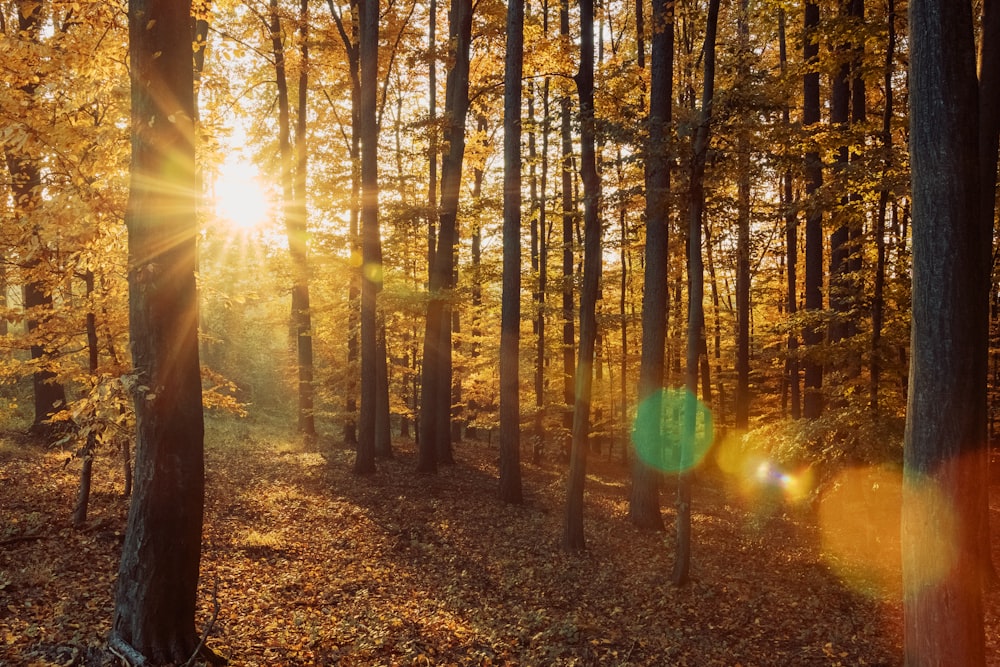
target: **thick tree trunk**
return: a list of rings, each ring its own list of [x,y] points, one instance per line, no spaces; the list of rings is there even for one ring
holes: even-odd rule
[[[469,104],[469,67],[472,15],[472,0],[452,0],[449,29],[453,65],[448,74],[446,85],[445,115],[448,119],[445,140],[448,150],[442,162],[441,187],[441,200],[438,231],[429,282],[430,299],[428,305],[423,354],[418,468],[419,472],[435,472],[438,464],[451,462],[451,371],[451,324],[447,302],[454,274],[454,257],[457,240],[457,213],[465,145],[465,125]]]
[[[670,187],[670,162],[669,141],[672,116],[674,31],[673,16],[673,3],[668,0],[653,0],[651,20],[655,27],[652,39],[650,62],[649,142],[646,151],[646,237],[642,305],[642,345],[637,400],[642,403],[664,387],[665,363],[665,348],[669,295],[668,257],[669,251]],[[651,530],[664,530],[659,501],[660,472],[647,465],[637,455],[632,459],[632,485],[629,508],[629,518],[636,527]]]
[[[135,406],[137,431],[136,485],[129,512],[118,578],[110,644],[119,650],[129,646],[154,664],[187,662],[200,642],[194,622],[199,571],[204,495],[203,420],[197,334],[198,306],[195,273],[196,222],[196,184],[192,121],[194,113],[190,2],[167,0],[131,0],[129,8],[130,57],[132,80],[132,175],[126,219],[129,235],[129,305],[133,363],[142,385],[136,388]]]
[[[520,153],[524,10],[523,0],[508,0],[504,89],[504,138],[503,253],[502,301],[500,345],[500,443],[500,497],[506,503],[521,503],[519,369],[521,262],[521,157]]]
[[[566,528],[563,543],[566,550],[577,551],[585,548],[583,521],[584,486],[590,425],[590,406],[595,342],[597,337],[596,307],[601,271],[601,222],[599,218],[601,191],[596,162],[596,136],[594,101],[594,0],[580,0],[580,64],[576,79],[580,103],[581,127],[581,174],[584,190],[584,260],[582,288],[580,298],[580,346],[577,370],[570,463],[567,490]]]
[[[378,210],[378,132],[376,99],[378,76],[378,0],[359,0],[359,50],[360,84],[359,134],[361,145],[361,300],[360,325],[361,355],[361,389],[358,434],[354,473],[369,474],[375,471],[377,424],[379,411],[378,390],[378,348],[377,295],[381,280]]]
[[[904,454],[903,522],[904,646],[907,665],[985,664],[981,572],[977,566],[981,549],[983,430],[986,397],[985,320],[988,278],[979,189],[978,98],[971,3],[936,0],[911,0],[909,7],[911,43],[910,62],[910,147],[912,171],[913,219],[911,361]]]
[[[823,211],[816,199],[818,190],[822,185],[822,163],[818,149],[812,146],[805,154],[805,191],[807,199],[805,241],[805,308],[817,315],[823,307]],[[823,368],[818,358],[819,352],[818,347],[823,341],[823,332],[820,326],[806,326],[803,335],[803,341],[808,347],[804,368],[803,416],[809,419],[818,418],[822,412],[823,402],[822,388]],[[818,71],[807,71],[803,78],[803,124],[807,129],[814,128],[820,121],[820,86]],[[815,68],[819,47],[817,35],[820,14],[818,4],[812,0],[806,0],[804,16],[805,37],[803,49],[804,61],[810,68]]]

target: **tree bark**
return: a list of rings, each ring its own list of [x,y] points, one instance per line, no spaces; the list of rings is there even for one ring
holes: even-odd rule
[[[445,115],[448,119],[445,138],[448,151],[442,162],[441,179],[441,200],[437,238],[429,282],[430,299],[428,305],[423,354],[418,472],[436,472],[438,463],[451,463],[451,406],[450,402],[451,324],[448,314],[448,290],[453,287],[454,257],[457,240],[457,213],[465,145],[465,125],[469,104],[469,67],[472,15],[472,0],[452,0],[449,27],[453,66],[449,71],[446,83]]]
[[[785,230],[787,294],[787,310],[789,317],[794,316],[798,309],[797,277],[798,255],[798,218],[793,206],[793,185],[791,169],[786,169],[782,177],[782,205],[784,210]],[[801,403],[799,361],[797,356],[798,338],[794,330],[790,330],[787,339],[786,371],[788,379],[791,418],[798,420],[801,416]],[[779,8],[779,58],[782,77],[787,73],[787,52],[785,35],[786,17],[784,10]],[[782,122],[787,131],[791,133],[790,106],[786,98],[782,110]]]
[[[746,430],[749,424],[750,390],[749,386],[750,322],[750,134],[748,118],[751,109],[745,107],[740,114],[737,141],[738,196],[737,201],[737,263],[736,286],[737,317],[736,356],[737,382],[735,396],[735,425],[737,430]],[[738,79],[744,105],[750,104],[750,88],[749,0],[740,0],[738,22]]]
[[[822,185],[822,164],[818,148],[813,145],[805,154],[805,191],[808,202],[806,215],[805,246],[805,308],[817,317],[823,306],[823,211],[817,199],[817,191]],[[808,69],[803,78],[803,125],[807,131],[813,130],[820,119],[820,97],[819,74],[816,70],[819,50],[818,31],[820,13],[818,4],[812,0],[806,0],[804,16],[804,36],[803,57]],[[818,346],[823,342],[823,332],[819,326],[812,324],[805,327],[802,341],[809,347],[803,364],[804,376],[803,416],[809,419],[818,418],[822,412],[823,402],[822,388],[823,366],[817,358],[819,354]]]
[[[31,360],[37,364],[32,376],[34,416],[31,431],[43,435],[48,431],[47,419],[65,406],[66,397],[64,388],[49,364],[54,352],[45,343],[45,324],[53,310],[53,298],[44,281],[39,279],[37,272],[46,270],[41,266],[47,250],[43,241],[38,237],[39,252],[26,261],[24,268],[28,277],[23,287],[23,299]],[[13,203],[13,212],[25,237],[37,237],[40,225],[35,211],[42,195],[41,168],[36,159],[26,151],[5,145],[5,157],[11,179],[10,186]],[[17,3],[18,37],[34,43],[39,43],[44,3],[21,0]],[[29,107],[33,106],[38,83],[28,81],[17,89],[24,98],[23,103]]]
[[[576,371],[576,388],[573,418],[572,440],[567,492],[566,530],[564,536],[564,546],[567,550],[579,551],[585,548],[583,524],[583,504],[590,422],[590,404],[592,389],[594,350],[597,336],[596,305],[601,275],[601,222],[599,218],[601,191],[596,162],[596,135],[594,101],[594,0],[580,0],[580,61],[579,70],[575,78],[579,95],[581,122],[581,174],[584,191],[584,260],[582,288],[580,298],[580,344],[578,365]]]
[[[190,1],[130,0],[129,31],[132,96],[132,172],[126,219],[129,235],[129,305],[133,363],[141,385],[135,388],[136,436],[136,477],[119,568],[111,644],[129,646],[154,664],[188,661],[200,644],[194,623],[199,572],[204,497],[203,420],[197,334],[198,304],[195,276],[196,220],[196,184],[193,121],[194,107]],[[203,658],[216,657],[203,648]]]
[[[360,327],[361,355],[361,388],[358,435],[354,472],[358,474],[369,474],[375,472],[378,404],[378,348],[377,295],[381,281],[381,272],[378,212],[378,138],[377,107],[379,6],[378,0],[358,0],[359,18],[360,107],[359,111],[361,152],[361,300]]]
[[[988,284],[980,210],[979,113],[971,3],[936,0],[910,0],[910,143],[913,208],[911,363],[904,451],[903,526],[904,645],[906,665],[985,664],[981,570],[975,566],[980,551],[982,459],[986,388],[984,312]]]
[[[669,295],[668,259],[669,255],[670,187],[670,134],[672,118],[674,30],[673,3],[668,0],[654,0],[652,4],[652,39],[650,59],[650,78],[649,135],[646,153],[645,181],[646,187],[646,236],[642,304],[642,344],[637,399],[640,403],[655,395],[664,385],[665,363],[665,348]],[[629,508],[629,519],[639,528],[650,530],[664,530],[659,501],[660,472],[643,462],[640,457],[634,455],[632,463],[632,485]]]
[[[504,89],[504,154],[502,303],[500,345],[500,497],[505,503],[522,503],[520,459],[519,346],[520,333],[521,245],[521,111],[523,56],[524,0],[508,0]]]
[[[562,307],[563,329],[562,341],[563,371],[563,393],[564,401],[563,424],[569,433],[573,429],[575,356],[574,305],[574,247],[573,234],[577,210],[573,187],[573,173],[572,104],[567,92],[560,100],[561,166],[562,268]],[[569,0],[560,2],[560,37],[569,40]]]
[[[884,321],[886,265],[886,216],[890,192],[890,184],[884,181],[880,190],[878,207],[875,223],[876,261],[873,291],[869,405],[873,417],[877,417],[879,412],[880,384],[883,357],[881,337]],[[883,80],[885,100],[882,122],[883,180],[887,181],[892,164],[892,118],[894,111],[894,94],[892,82],[895,71],[895,29],[896,17],[894,0],[887,0],[887,41]]]
[[[688,263],[689,289],[686,372],[686,391],[677,497],[677,545],[672,577],[675,586],[686,584],[689,578],[691,543],[691,469],[695,437],[699,360],[704,326],[704,271],[702,259],[702,220],[705,204],[704,179],[714,98],[716,36],[719,11],[719,0],[710,0],[706,25],[702,105],[698,114],[694,137],[689,185]]]
[[[300,0],[299,28],[300,42],[300,57],[297,98],[295,137],[295,163],[293,187],[293,204],[288,210],[290,214],[285,220],[294,274],[292,292],[292,316],[296,338],[298,385],[298,430],[309,443],[317,437],[314,414],[313,358],[312,329],[309,286],[310,278],[308,253],[307,184],[308,154],[307,133],[308,69],[309,65],[308,48],[308,0]]]

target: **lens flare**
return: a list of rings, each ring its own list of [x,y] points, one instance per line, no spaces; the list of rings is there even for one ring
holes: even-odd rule
[[[824,493],[819,506],[819,519],[824,557],[847,584],[861,592],[874,595],[899,590],[901,578],[900,527],[900,506],[902,495],[902,476],[898,469],[887,467],[848,468],[835,478]]]
[[[638,407],[633,429],[633,442],[638,456],[646,464],[665,472],[686,471],[698,466],[711,446],[713,439],[713,422],[711,410],[686,389],[662,389],[649,396]]]

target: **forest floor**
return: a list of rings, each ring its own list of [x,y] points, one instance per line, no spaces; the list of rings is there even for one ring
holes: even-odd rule
[[[898,586],[849,585],[835,572],[844,570],[821,546],[826,543],[814,514],[741,492],[720,473],[701,475],[694,487],[692,581],[682,589],[671,586],[673,509],[665,507],[666,534],[637,532],[627,521],[627,470],[603,456],[591,456],[586,489],[587,552],[575,556],[562,551],[564,464],[524,465],[525,504],[507,507],[497,500],[496,446],[474,440],[456,445],[456,463],[433,476],[416,475],[413,442],[397,442],[395,459],[379,463],[379,473],[365,478],[352,475],[353,451],[327,443],[308,449],[272,425],[215,418],[208,420],[206,518],[198,624],[206,624],[219,607],[207,644],[236,665],[900,665],[902,634]],[[80,462],[11,433],[0,436],[0,665],[117,665],[104,646],[112,615],[112,596],[126,513],[119,468],[109,457],[97,460],[89,523],[79,531],[69,524]],[[989,594],[986,631],[990,664],[1000,665],[1000,593]]]

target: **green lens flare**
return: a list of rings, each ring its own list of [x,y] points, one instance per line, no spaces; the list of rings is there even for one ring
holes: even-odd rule
[[[689,470],[699,465],[713,442],[713,422],[711,410],[686,389],[661,389],[644,400],[638,407],[633,429],[632,437],[637,455],[645,464],[665,472],[679,472]]]

